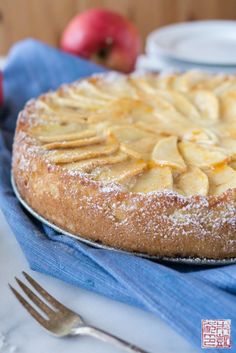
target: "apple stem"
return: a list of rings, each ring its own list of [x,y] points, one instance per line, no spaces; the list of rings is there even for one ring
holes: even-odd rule
[[[108,56],[111,49],[111,45],[103,47],[97,52],[97,57],[100,59],[104,59]]]

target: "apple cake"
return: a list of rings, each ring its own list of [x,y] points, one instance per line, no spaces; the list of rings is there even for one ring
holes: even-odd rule
[[[167,257],[195,257],[211,259],[223,259],[236,257],[236,76],[217,75],[195,72],[180,74],[156,75],[152,74],[134,75],[129,76],[110,73],[95,76],[62,86],[55,92],[50,92],[28,102],[19,115],[13,149],[13,176],[20,195],[36,212],[54,224],[71,233],[92,241],[119,249]]]

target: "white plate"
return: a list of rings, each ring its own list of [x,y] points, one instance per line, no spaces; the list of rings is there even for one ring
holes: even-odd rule
[[[136,65],[136,70],[139,71],[162,72],[166,73],[177,72],[183,72],[191,70],[217,74],[236,74],[236,66],[231,66],[203,65],[171,59],[168,57],[163,57],[163,55],[156,55],[156,53],[151,55],[140,55],[137,60]]]
[[[216,20],[211,20],[209,21],[199,21],[182,23],[164,27],[151,33],[147,39],[147,53],[153,53],[165,55],[172,58],[189,62],[210,65],[236,65],[236,21]]]

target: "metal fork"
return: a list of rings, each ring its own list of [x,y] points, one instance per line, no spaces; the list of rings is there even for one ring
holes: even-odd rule
[[[20,280],[15,277],[18,284],[26,295],[45,315],[41,315],[38,311],[34,309],[32,305],[14,288],[9,284],[11,290],[19,301],[35,320],[49,332],[58,337],[82,335],[86,335],[94,337],[100,340],[111,344],[131,353],[148,353],[148,352],[115,336],[109,333],[87,324],[83,320],[81,316],[66,307],[58,301],[36,282],[29,274],[22,272],[24,276],[31,285],[41,296],[45,300],[45,302]],[[46,303],[47,301],[51,306]]]

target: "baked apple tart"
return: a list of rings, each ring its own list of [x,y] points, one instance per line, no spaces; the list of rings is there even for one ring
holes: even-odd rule
[[[95,76],[62,86],[55,92],[50,92],[28,102],[19,116],[15,136],[13,152],[13,176],[20,195],[36,212],[54,224],[71,233],[102,244],[129,251],[169,257],[195,257],[211,259],[224,259],[236,256],[236,76],[212,75],[195,72],[188,72],[183,74],[157,75],[148,74],[128,76],[111,73]]]

